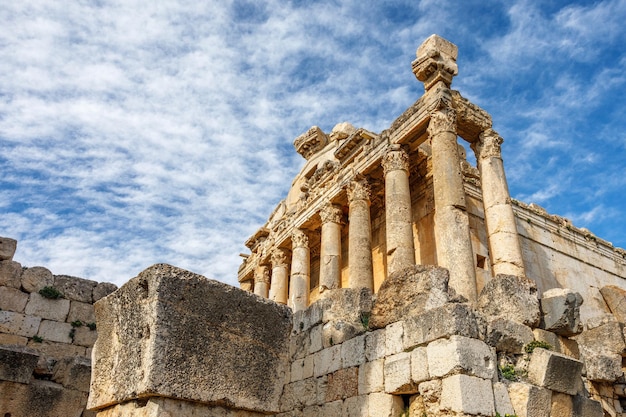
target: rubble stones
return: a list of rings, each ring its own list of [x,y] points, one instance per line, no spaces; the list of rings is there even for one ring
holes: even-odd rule
[[[17,246],[17,240],[6,237],[0,237],[0,261],[11,261],[15,253]]]
[[[477,307],[478,310],[489,319],[504,318],[515,321],[530,327],[537,327],[540,321],[539,301],[537,297],[537,288],[535,282],[527,278],[510,275],[505,275],[499,274],[493,279],[487,282],[484,287],[479,296]]]
[[[544,292],[540,301],[542,313],[541,327],[546,330],[550,331],[563,336],[572,336],[581,333],[583,329],[583,325],[580,318],[580,307],[584,301],[580,294],[569,289],[554,288]]]

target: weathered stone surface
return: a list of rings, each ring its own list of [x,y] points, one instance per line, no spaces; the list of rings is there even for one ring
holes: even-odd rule
[[[0,285],[19,289],[21,285],[21,281],[22,267],[18,262],[12,261],[6,260],[8,261],[0,261]]]
[[[2,380],[28,384],[31,379],[35,368],[39,359],[39,356],[36,351],[25,347],[16,347],[0,346],[0,380]]]
[[[76,301],[71,301],[68,315],[66,321],[71,323],[72,322],[79,321],[85,324],[95,323],[95,314],[93,304],[80,302]]]
[[[353,289],[349,288],[342,288],[333,290],[327,292],[324,299],[319,301],[319,307],[322,311],[322,322],[327,323],[333,321],[343,321],[364,327],[363,322],[365,317],[371,315],[372,303],[372,291],[366,288]]]
[[[55,360],[55,361],[67,356],[78,356],[87,357],[87,349],[82,346],[78,346],[70,344],[54,342],[46,340],[40,343],[30,340],[27,346],[39,352],[42,358]]]
[[[3,333],[0,333],[0,345],[24,346],[27,344],[28,340],[26,337],[15,335]]]
[[[490,416],[495,414],[494,398],[491,381],[472,376],[464,375],[453,375],[442,380],[441,407],[445,409],[461,413],[486,415]]]
[[[368,395],[368,416],[387,417],[397,417],[402,413],[404,406],[403,401],[401,397],[382,393],[372,393]]]
[[[532,353],[528,369],[528,378],[533,384],[570,395],[574,395],[582,388],[581,374],[583,363],[564,355],[544,349],[536,348]]]
[[[98,282],[84,279],[65,275],[54,275],[54,286],[63,293],[65,297],[71,300],[88,303],[93,303],[92,293]]]
[[[626,290],[619,287],[612,285],[601,287],[600,292],[604,300],[614,316],[619,322],[626,323]]]
[[[587,398],[582,396],[572,396],[573,408],[573,417],[603,417],[604,413],[600,402],[593,400]]]
[[[37,335],[46,340],[56,342],[69,344],[72,343],[72,338],[71,333],[73,328],[70,323],[63,323],[51,320],[43,320],[40,325]]]
[[[586,377],[590,380],[598,382],[613,382],[618,380],[624,374],[621,367],[622,359],[620,355],[616,354],[601,354],[583,355],[583,357],[585,364]]]
[[[28,294],[23,292],[18,289],[5,286],[0,286],[0,310],[7,310],[16,312],[23,313],[27,302],[29,297]]]
[[[384,369],[385,392],[389,393],[398,394],[413,393],[417,392],[417,384],[413,383],[411,376],[411,357],[409,352],[402,352],[385,358]]]
[[[428,380],[431,376],[429,371],[427,351],[426,347],[418,347],[410,352],[411,358],[411,378],[414,383],[419,383]]]
[[[517,417],[549,417],[551,409],[551,391],[544,388],[541,388],[530,384],[518,382],[515,382],[508,385],[509,396]]]
[[[441,306],[449,301],[448,284],[449,275],[448,270],[432,266],[416,265],[397,272],[393,274],[382,283],[373,306],[370,321],[371,328],[383,328],[389,324],[403,319],[410,316],[419,314],[432,308]]]
[[[87,393],[73,390],[65,389],[60,385],[50,381],[34,380],[29,384],[24,384],[5,381],[0,381],[0,409],[5,416],[18,417],[81,417],[87,400]]]
[[[95,304],[99,336],[95,346],[89,408],[96,409],[140,396],[153,395],[173,397],[201,402],[229,402],[235,407],[267,412],[278,412],[278,402],[283,386],[283,376],[288,367],[289,339],[292,324],[290,308],[235,288],[165,264],[157,264],[144,271],[111,295],[100,300]]]
[[[25,314],[39,317],[46,319],[64,322],[66,319],[69,312],[70,304],[70,300],[66,299],[48,299],[33,291],[30,295],[29,300],[25,308]]]
[[[386,337],[385,328],[366,333],[365,348],[366,361],[372,361],[386,356]]]
[[[380,392],[384,390],[384,359],[378,359],[370,362],[366,362],[359,367],[358,378],[358,395],[368,394],[372,392]]]
[[[36,293],[45,287],[50,287],[54,286],[54,277],[51,271],[44,267],[38,266],[33,267],[24,268],[21,277],[21,285],[24,290],[30,293]]]
[[[13,334],[18,336],[31,337],[36,334],[40,324],[41,318],[8,311],[0,311],[0,332]]]
[[[580,359],[580,352],[576,340],[566,338],[545,330],[537,328],[538,329],[533,329],[534,340],[541,341],[548,343],[554,351],[561,353],[574,358],[575,359]]]
[[[570,336],[581,333],[583,329],[583,325],[580,318],[580,307],[584,301],[580,294],[569,289],[554,288],[544,292],[540,301],[542,313],[541,327],[546,330],[550,331],[563,336]]]
[[[352,368],[345,368],[328,375],[326,394],[325,401],[330,402],[350,397],[357,396],[358,392],[358,370],[357,366]]]
[[[97,417],[194,417],[202,417],[206,416],[217,417],[264,417],[265,414],[242,410],[235,410],[219,406],[211,406],[182,400],[158,397],[154,397],[146,400],[135,400],[122,404],[118,404],[110,408],[98,412]],[[299,414],[294,417],[302,417]]]
[[[495,352],[487,345],[483,342],[479,340],[466,337],[453,335],[448,339],[442,339],[431,342],[427,348],[428,371],[432,377],[442,377],[454,374],[465,374],[479,377],[485,379],[492,379],[496,371],[496,359]]]
[[[341,416],[350,417],[369,417],[369,403],[367,394],[354,397],[348,398],[343,402],[343,407],[342,411]]]
[[[515,411],[511,402],[506,385],[501,382],[494,382],[493,385],[494,400],[495,406],[495,411],[502,416],[508,415],[514,415]]]
[[[345,368],[356,366],[358,366],[365,362],[365,335],[360,335],[345,342],[341,345],[341,349],[342,366]]]
[[[314,356],[314,376],[317,377],[337,371],[341,368],[341,345],[334,345],[317,352]]]
[[[539,301],[537,297],[537,288],[535,282],[527,278],[510,275],[497,275],[494,279],[490,280],[484,287],[479,297],[478,302],[477,309],[489,319],[504,318],[515,321],[531,327],[535,327],[539,324],[540,318]]]
[[[582,360],[585,365],[585,370],[587,378],[593,381],[604,382],[613,382],[623,374],[621,367],[621,356],[626,348],[623,333],[623,325],[615,321],[612,321],[586,331],[575,337],[578,344]]]
[[[573,414],[573,405],[572,396],[563,393],[557,392],[552,392],[550,417],[571,417]]]
[[[104,297],[114,292],[118,288],[115,284],[107,282],[103,282],[97,284],[93,289],[92,295],[92,299],[94,303]]]
[[[14,239],[6,237],[0,237],[0,261],[11,261],[15,253],[17,246],[17,241]]]
[[[411,349],[416,346],[424,344],[440,338],[444,338],[453,335],[459,335],[474,338],[478,338],[479,330],[475,315],[471,307],[465,304],[454,303],[449,304],[429,310],[415,317],[407,318],[404,322],[404,350]]]
[[[71,389],[88,393],[90,387],[91,365],[91,360],[83,357],[65,357],[57,362],[54,368],[53,373],[52,380],[63,385],[65,387]]]
[[[518,322],[502,318],[498,318],[488,323],[485,341],[489,346],[495,347],[497,352],[504,352],[518,354],[523,353],[523,347],[535,339],[531,328]]]
[[[404,333],[404,322],[400,321],[389,325],[385,329],[385,351],[387,356],[395,354],[404,351],[404,341],[403,337]]]

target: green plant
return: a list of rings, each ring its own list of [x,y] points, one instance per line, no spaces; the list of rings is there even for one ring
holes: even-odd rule
[[[92,331],[95,331],[96,329],[96,324],[95,322],[91,322],[86,324],[88,328]]]
[[[75,333],[76,333],[76,329],[74,328],[72,328],[69,333],[69,337],[71,338],[72,342],[74,341]]]
[[[41,343],[43,342],[43,338],[37,335],[34,335],[32,338],[33,341],[37,343]]]
[[[369,328],[369,324],[371,313],[367,312],[362,312],[360,316],[360,320],[362,325],[363,325],[364,329],[368,329]]]
[[[81,327],[83,325],[82,321],[78,320],[71,322],[72,327]]]
[[[496,412],[496,416],[494,417],[517,417],[517,415],[515,414],[506,414],[503,416],[498,412]]]
[[[509,364],[504,366],[500,367],[500,370],[502,377],[508,380],[512,381],[516,381],[518,378],[518,376],[514,367],[514,366]]]
[[[405,407],[403,411],[402,412],[399,417],[408,417],[410,416],[410,412],[408,407]]]
[[[552,346],[546,342],[542,341],[538,341],[536,340],[529,343],[525,346],[525,352],[529,354],[533,353],[534,349],[537,348],[542,348],[547,350],[551,350]]]
[[[45,286],[45,287],[39,290],[39,294],[43,297],[49,299],[56,299],[63,298],[63,294],[60,291],[53,287],[49,286]]]

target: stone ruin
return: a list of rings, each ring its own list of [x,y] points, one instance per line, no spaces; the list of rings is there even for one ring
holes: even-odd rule
[[[238,272],[241,290],[165,264],[154,265],[94,305],[98,337],[93,348],[90,396],[84,416],[111,417],[252,417],[257,416],[300,417],[549,416],[626,417],[625,340],[626,306],[626,252],[534,204],[525,204],[510,198],[500,151],[503,140],[493,129],[490,115],[449,88],[457,71],[457,47],[434,34],[418,48],[412,71],[425,87],[425,94],[380,134],[340,122],[329,134],[314,126],[295,140],[294,147],[307,160],[284,201],[280,202],[266,223],[245,243],[250,250]],[[11,384],[21,401],[0,400],[0,416],[64,415],[81,417],[81,413],[25,413],[27,389],[39,380],[26,370],[19,380],[9,379],[21,366],[4,361],[0,384]],[[458,138],[465,140],[476,155],[477,167],[470,166]],[[4,347],[5,354],[26,359],[23,349]],[[32,345],[32,330],[16,343]],[[26,293],[23,279],[13,290]],[[16,341],[2,334],[4,345]]]

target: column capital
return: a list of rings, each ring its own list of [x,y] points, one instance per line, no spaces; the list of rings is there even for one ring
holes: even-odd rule
[[[392,145],[392,147],[384,156],[381,163],[382,163],[383,168],[385,176],[387,173],[392,171],[403,170],[409,173],[409,157],[406,151],[405,151],[398,145]]]
[[[340,224],[342,223],[343,213],[341,206],[329,203],[324,206],[320,212],[320,216],[323,224],[330,222]]]
[[[448,132],[454,133],[456,136],[457,130],[456,111],[450,107],[444,107],[431,112],[430,117],[430,121],[427,129],[428,133],[431,138],[436,135],[441,133]]]
[[[477,159],[483,159],[493,157],[501,158],[501,145],[503,142],[503,138],[493,129],[490,128],[480,133],[478,141],[474,142],[470,145],[476,155]]]
[[[286,249],[278,248],[277,248],[272,251],[271,256],[271,262],[273,267],[283,266],[287,266],[288,264],[287,259],[288,261],[288,253]]]
[[[269,284],[270,282],[270,275],[269,266],[265,264],[259,266],[254,275],[254,282],[257,283],[262,283]]]
[[[292,233],[292,243],[294,248],[300,247],[307,248],[309,247],[309,239],[305,232],[300,229],[295,229]]]
[[[349,203],[352,203],[353,201],[364,200],[370,203],[371,190],[370,186],[366,179],[362,178],[353,180],[349,183],[346,189]]]
[[[439,82],[443,82],[446,87],[450,87],[453,77],[458,74],[458,67],[456,63],[458,52],[457,46],[450,42],[436,35],[432,35],[417,48],[416,55],[416,59],[412,64],[412,70],[418,80],[424,83],[425,90],[428,91]]]

